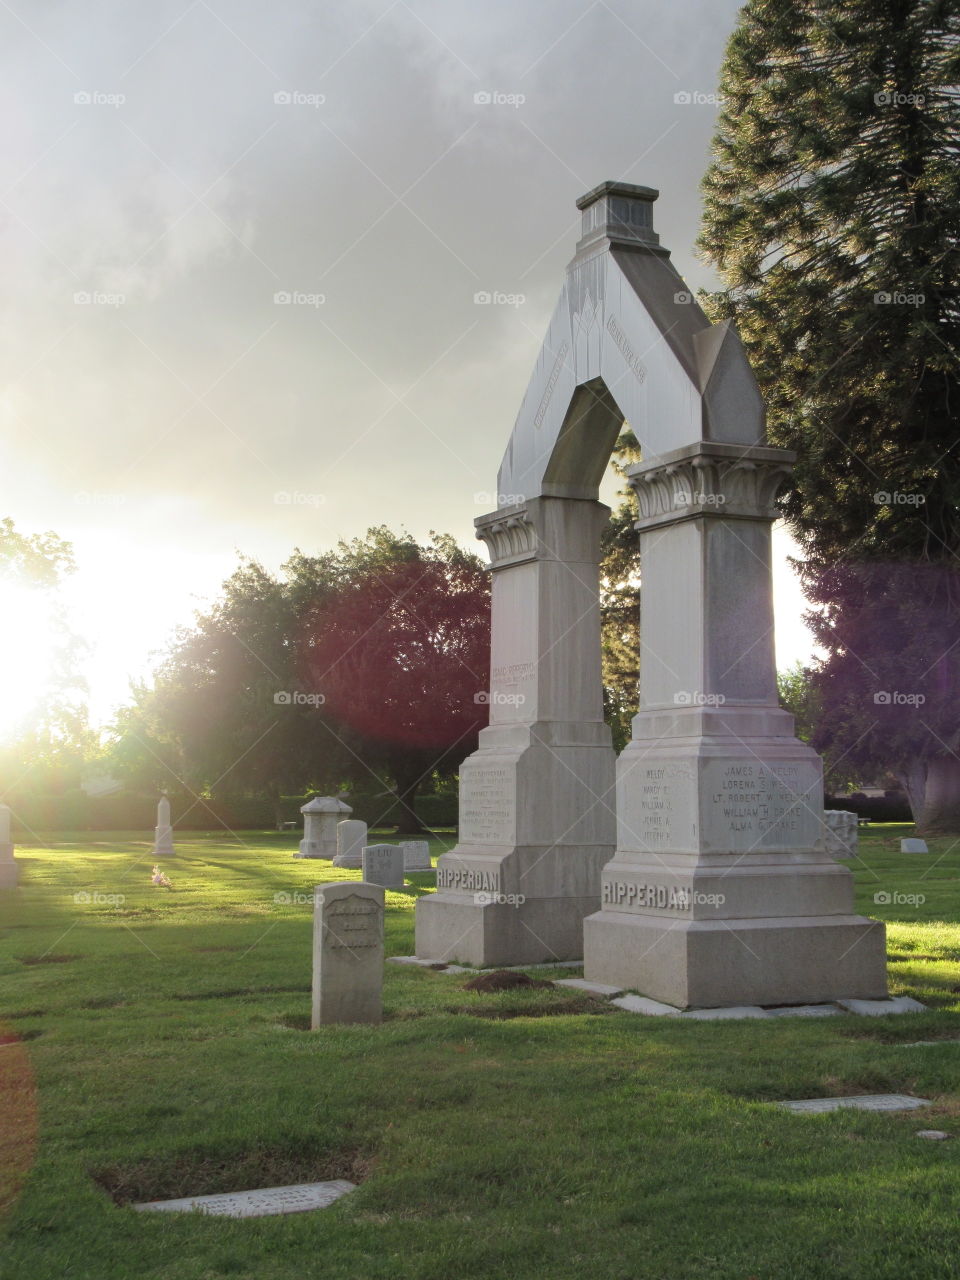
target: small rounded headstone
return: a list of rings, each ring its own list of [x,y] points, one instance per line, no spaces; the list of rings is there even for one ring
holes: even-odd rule
[[[948,1139],[951,1135],[944,1131],[936,1130],[921,1130],[916,1133],[916,1137],[932,1140],[943,1140]]]

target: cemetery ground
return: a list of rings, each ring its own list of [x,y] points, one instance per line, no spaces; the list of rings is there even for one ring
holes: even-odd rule
[[[386,964],[383,1026],[309,1029],[312,907],[307,899],[315,882],[361,877],[317,861],[293,860],[298,833],[176,834],[177,856],[163,863],[173,888],[150,885],[151,848],[143,833],[89,833],[43,847],[20,844],[21,887],[0,896],[0,1135],[1,1275],[39,1280],[206,1280],[216,1277],[424,1280],[697,1277],[940,1277],[960,1274],[960,1223],[956,1211],[960,1139],[960,840],[933,840],[928,855],[902,855],[898,843],[912,828],[877,826],[863,833],[856,873],[859,911],[887,920],[891,994],[911,994],[929,1007],[920,1015],[700,1022],[634,1015],[570,988],[538,987],[495,993],[465,991],[468,976]],[[335,1179],[360,1185],[327,1210],[247,1220],[133,1212],[131,1202]],[[783,1099],[883,1092],[915,1094],[934,1104],[916,1113],[795,1115],[769,1104]],[[430,877],[413,875],[409,890],[386,893],[386,954],[412,954],[414,904]],[[924,1141],[919,1129],[945,1129],[953,1141]],[[454,841],[433,839],[434,856]]]

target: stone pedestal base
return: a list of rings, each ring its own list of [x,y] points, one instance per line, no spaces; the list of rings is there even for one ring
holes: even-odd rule
[[[153,856],[157,857],[164,856],[175,856],[175,852],[172,835],[172,828],[168,826],[162,827],[159,826],[155,828],[155,841],[153,849]]]
[[[635,990],[677,1008],[706,1008],[730,1005],[814,1004],[848,998],[877,999],[887,997],[884,924],[855,915],[796,918],[681,920],[604,910],[584,920],[585,975],[591,980]]]
[[[18,882],[18,874],[19,870],[18,865],[13,858],[7,859],[0,859],[0,889],[13,888],[17,886]]]
[[[305,841],[300,841],[299,851],[291,856],[295,858],[325,860],[333,861],[336,856],[337,851],[335,846],[332,848],[325,844],[317,841]]]
[[[528,899],[518,906],[489,899],[492,895],[438,891],[419,899],[416,917],[416,955],[421,959],[460,963],[475,967],[510,966],[582,959],[583,950],[583,920],[599,906],[599,896],[538,898]]]

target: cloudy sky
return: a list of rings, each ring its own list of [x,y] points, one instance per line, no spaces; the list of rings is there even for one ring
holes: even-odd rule
[[[69,590],[75,625],[93,646],[90,670],[94,711],[102,718],[181,620],[214,591],[241,550],[275,568],[295,545],[313,551],[381,522],[424,536],[433,527],[472,544],[472,519],[491,505],[474,497],[489,492],[578,233],[577,196],[607,177],[657,186],[656,228],[692,287],[715,283],[694,252],[719,64],[739,6],[732,0],[486,0],[336,0],[327,4],[161,0],[149,5],[18,3],[0,8],[5,63],[6,175],[0,205],[6,252],[2,315],[2,510],[27,532],[50,528],[74,542],[80,568]],[[780,665],[808,652],[794,585],[778,571]],[[515,305],[475,305],[480,291],[519,295]]]

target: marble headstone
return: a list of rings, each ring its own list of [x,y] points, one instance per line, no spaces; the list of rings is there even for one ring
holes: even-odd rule
[[[337,823],[337,852],[332,865],[342,868],[358,870],[362,868],[362,853],[367,841],[368,826],[364,821],[347,819]]]
[[[433,867],[429,852],[429,843],[425,841],[401,841],[400,846],[404,854],[404,871],[432,871]]]
[[[363,878],[365,882],[389,888],[402,888],[404,883],[404,850],[398,845],[382,844],[364,846],[362,857],[363,861]]]
[[[157,824],[155,830],[155,841],[153,851],[154,856],[171,856],[175,854],[173,843],[170,804],[165,794],[160,797],[157,810]]]
[[[341,882],[316,885],[314,899],[312,1028],[333,1023],[379,1023],[382,1019],[382,988],[384,961],[383,929],[384,891],[382,887],[364,882]]]

